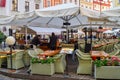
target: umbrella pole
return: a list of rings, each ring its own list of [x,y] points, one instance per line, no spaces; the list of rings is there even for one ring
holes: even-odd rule
[[[25,29],[25,41],[27,45],[27,27],[28,26],[24,25]]]
[[[69,32],[68,25],[66,25],[67,30],[66,28],[67,32],[67,37],[66,35],[67,39],[67,43],[69,43]]]
[[[26,33],[26,38],[25,36],[26,42],[27,45],[27,26],[25,27]]]

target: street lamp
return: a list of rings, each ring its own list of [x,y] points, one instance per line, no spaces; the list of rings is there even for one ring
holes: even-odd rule
[[[12,47],[15,43],[15,38],[12,36],[8,36],[6,39],[6,45],[7,43],[10,47],[10,56],[11,66],[11,70],[12,68]]]

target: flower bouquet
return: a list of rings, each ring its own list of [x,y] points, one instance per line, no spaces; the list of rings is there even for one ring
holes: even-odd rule
[[[94,63],[97,67],[106,66],[119,66],[120,62],[120,60],[117,56],[113,56],[110,58],[105,58],[98,60],[97,58],[94,62]]]
[[[54,67],[54,63],[55,59],[52,57],[47,56],[43,55],[41,56],[40,56],[37,58],[32,58],[32,59],[31,63],[32,61],[31,68],[31,72],[32,74],[36,74],[49,75],[53,75],[55,72]]]
[[[120,68],[119,63],[120,65],[120,60],[117,56],[113,56],[110,58],[106,58],[98,60],[95,60],[94,63],[95,64],[94,71],[94,77],[96,78],[109,79],[120,79],[120,75],[119,77],[120,72]]]
[[[47,63],[51,64],[49,63],[54,63],[55,61],[55,59],[54,58],[49,56],[42,55],[37,58],[32,58],[32,63],[41,63],[42,64]]]

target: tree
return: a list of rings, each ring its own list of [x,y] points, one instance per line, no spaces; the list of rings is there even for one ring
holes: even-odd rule
[[[6,38],[6,36],[4,35],[5,34],[0,31],[0,45]]]

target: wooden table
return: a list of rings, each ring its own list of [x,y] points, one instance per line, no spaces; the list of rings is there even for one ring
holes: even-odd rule
[[[107,43],[101,43],[99,44],[92,45],[94,46],[91,48],[96,48],[107,45]]]
[[[0,54],[4,54],[8,55],[12,53],[9,51],[0,51]],[[14,53],[15,53],[15,51],[11,52]]]
[[[91,56],[93,60],[98,59],[96,58],[100,59],[102,57],[109,57],[109,54],[108,54],[103,51],[90,51]]]
[[[61,51],[59,50],[47,50],[42,53],[37,55],[40,56],[44,55],[47,56],[53,56],[59,53]]]
[[[90,51],[91,56],[93,60],[100,59],[102,58],[100,57],[109,57],[109,54],[108,54],[103,51]],[[92,76],[94,76],[94,63],[92,61]]]
[[[0,51],[0,54],[4,54],[7,55],[11,54],[11,52],[9,51]],[[12,49],[12,54],[20,51],[24,51],[22,50],[13,50]]]

